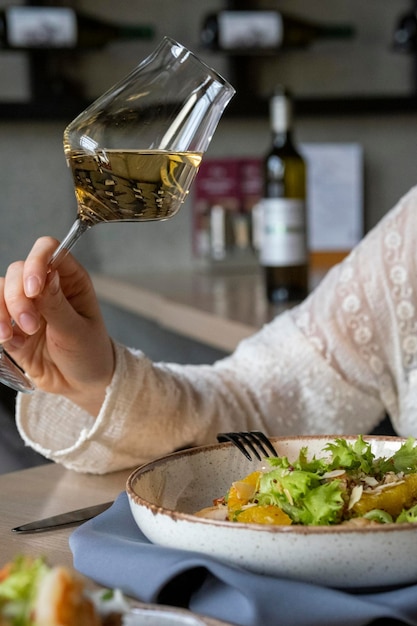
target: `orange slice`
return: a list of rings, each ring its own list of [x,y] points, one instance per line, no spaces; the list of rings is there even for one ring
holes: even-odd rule
[[[249,502],[256,492],[261,474],[261,471],[255,471],[250,474],[241,480],[234,482],[231,487],[228,493],[227,504],[228,502],[228,510],[232,512],[240,509]]]
[[[395,483],[379,491],[373,492],[364,492],[359,500],[352,508],[353,513],[358,516],[362,516],[369,511],[373,509],[381,509],[396,517],[401,513],[403,509],[408,509],[416,503],[417,499],[417,474],[404,475],[403,482]]]
[[[254,505],[234,514],[233,518],[236,522],[276,525],[289,525],[292,523],[288,515],[277,506],[273,505]]]

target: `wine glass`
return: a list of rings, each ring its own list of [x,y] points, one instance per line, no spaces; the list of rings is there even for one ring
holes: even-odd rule
[[[64,150],[68,165],[72,173],[77,201],[77,218],[67,235],[51,257],[49,265],[51,270],[55,268],[83,234],[94,225],[108,222],[165,220],[175,215],[183,204],[198,170],[203,155],[209,145],[222,113],[235,92],[230,84],[180,43],[165,37],[151,55],[144,60],[126,77],[85,109],[64,131]],[[34,387],[31,381],[13,362],[0,345],[0,382],[20,391],[32,391]]]

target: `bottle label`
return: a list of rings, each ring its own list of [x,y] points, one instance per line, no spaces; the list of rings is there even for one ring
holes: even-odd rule
[[[218,38],[220,48],[226,50],[240,49],[271,48],[280,47],[283,39],[283,22],[281,14],[274,11],[223,11],[219,13],[218,22],[219,31]]]
[[[287,132],[292,127],[292,106],[289,97],[284,94],[277,94],[272,97],[270,103],[270,108],[271,128],[273,132],[278,134]]]
[[[60,7],[56,8],[16,6],[6,9],[7,31],[8,43],[10,47],[23,48],[68,48],[75,47],[77,42],[77,22],[74,10],[70,8]]]
[[[307,262],[308,258],[306,239],[305,214],[305,202],[298,199],[276,198],[268,198],[261,201],[260,227],[260,263],[264,266],[280,266],[301,265]]]
[[[211,207],[210,216],[211,247],[211,252],[212,258],[217,260],[222,259],[226,256],[226,232],[225,225],[226,215],[225,210],[221,205],[216,205]]]

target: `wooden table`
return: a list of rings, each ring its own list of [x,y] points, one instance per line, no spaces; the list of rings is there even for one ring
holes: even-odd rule
[[[72,554],[69,548],[68,540],[75,527],[38,533],[23,534],[13,533],[11,529],[21,524],[59,513],[114,499],[125,488],[126,480],[131,470],[100,476],[71,472],[58,465],[48,463],[35,468],[0,475],[0,546],[1,566],[18,554],[37,556],[45,556],[50,565],[63,565],[72,566]],[[199,623],[209,626],[229,626],[225,623],[199,614]],[[173,609],[179,614],[184,615],[184,619],[189,623],[191,613],[178,609]],[[134,600],[134,606],[150,609],[150,606]],[[93,589],[97,586],[91,581],[87,581],[87,586]],[[170,611],[170,607],[161,607],[165,611]]]
[[[24,534],[13,533],[10,529],[21,524],[81,507],[111,500],[124,490],[126,481],[130,471],[126,471],[100,476],[75,473],[53,463],[48,464],[29,469],[0,475],[0,547],[1,565],[18,554],[24,554],[36,556],[45,556],[50,564],[72,565],[72,555],[69,548],[68,539],[74,527],[38,533]]]
[[[265,297],[263,280],[259,271],[240,273],[219,274],[194,271],[190,272],[157,273],[119,277],[93,274],[92,278],[98,297],[104,301],[151,320],[172,331],[210,346],[227,351],[233,351],[241,340],[253,334],[277,315],[289,308],[290,304],[276,305],[269,304]],[[327,270],[316,269],[311,276],[311,288],[315,287],[322,279]]]

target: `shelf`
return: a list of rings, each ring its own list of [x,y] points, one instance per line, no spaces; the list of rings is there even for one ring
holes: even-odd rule
[[[336,116],[391,115],[396,114],[417,113],[417,95],[411,96],[352,97],[304,98],[295,99],[295,110],[298,117]],[[88,106],[89,102],[85,100],[67,100],[58,102],[8,103],[0,103],[0,121],[70,121]],[[235,97],[226,109],[224,117],[228,119],[257,118],[266,118],[268,114],[268,104],[267,100],[253,98],[246,100]]]
[[[412,96],[396,96],[344,97],[312,98],[295,98],[295,111],[298,117],[335,116],[385,115],[411,113],[417,113],[417,94]],[[259,99],[251,98],[246,101],[235,97],[231,102],[225,112],[225,117],[234,118],[263,118],[268,116],[268,101]]]
[[[75,101],[45,102],[36,102],[28,103],[16,102],[0,103],[0,121],[70,121],[83,110],[85,109],[89,102],[80,100]]]

